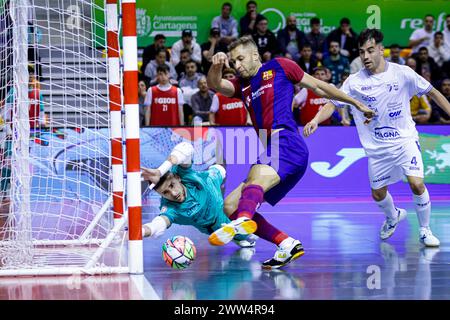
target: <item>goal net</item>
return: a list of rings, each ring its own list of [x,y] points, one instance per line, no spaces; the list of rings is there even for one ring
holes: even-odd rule
[[[112,157],[112,130],[116,135],[116,143],[121,147],[121,116],[112,116],[110,96],[111,79],[121,79],[119,74],[112,75],[108,57],[107,22],[114,21],[114,17],[107,17],[113,12],[117,18],[117,5],[109,6],[97,0],[0,0],[0,65],[1,69],[0,102],[0,275],[31,275],[87,273],[129,273],[128,226],[127,214],[120,207],[124,203],[122,186],[124,177],[121,159]]]

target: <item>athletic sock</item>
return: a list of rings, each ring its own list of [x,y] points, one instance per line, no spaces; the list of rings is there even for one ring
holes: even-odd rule
[[[425,191],[422,195],[413,195],[415,206],[416,213],[419,221],[420,227],[424,228],[428,228],[429,227],[431,211],[431,203],[428,191],[426,188]]]
[[[289,238],[287,234],[283,232],[276,228],[267,221],[262,215],[257,212],[253,215],[253,219],[257,225],[257,229],[255,233],[256,235],[265,240],[275,244],[278,246],[286,239]]]
[[[264,197],[264,192],[263,188],[259,185],[252,184],[247,186],[242,189],[241,197],[238,204],[237,211],[237,218],[243,217],[247,217],[251,220],[255,212],[260,205],[263,201]]]
[[[394,205],[393,199],[389,192],[388,193],[387,191],[386,196],[383,200],[379,201],[375,201],[379,207],[385,214],[388,218],[392,219],[397,220],[398,216],[397,210],[396,209]]]

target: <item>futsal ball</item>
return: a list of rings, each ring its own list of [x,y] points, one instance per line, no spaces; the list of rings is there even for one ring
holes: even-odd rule
[[[163,258],[167,265],[174,269],[185,269],[192,263],[196,256],[196,249],[194,243],[188,238],[184,236],[174,236],[165,242],[162,247],[162,252]]]

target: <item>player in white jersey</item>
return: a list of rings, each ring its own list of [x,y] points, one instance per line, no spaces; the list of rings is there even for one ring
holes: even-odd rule
[[[396,229],[398,222],[406,217],[406,211],[395,206],[392,197],[388,191],[388,185],[395,183],[405,175],[412,190],[417,214],[420,226],[420,241],[427,246],[439,246],[440,242],[432,233],[429,226],[431,210],[430,198],[424,183],[423,165],[420,148],[418,134],[410,112],[410,99],[415,95],[427,94],[444,110],[450,115],[450,105],[445,97],[427,81],[408,67],[385,61],[383,57],[384,48],[382,44],[383,35],[378,29],[365,29],[359,37],[359,53],[365,67],[357,73],[350,75],[341,88],[345,93],[365,104],[370,108],[375,111],[376,115],[371,121],[361,116],[359,112],[353,112],[354,117],[361,143],[368,157],[369,175],[373,198],[386,215],[386,219],[380,231],[380,237],[384,240],[390,237]],[[304,135],[307,137],[317,130],[318,124],[330,117],[334,111],[336,106],[343,106],[340,102],[330,101],[318,112],[314,119],[304,127]]]

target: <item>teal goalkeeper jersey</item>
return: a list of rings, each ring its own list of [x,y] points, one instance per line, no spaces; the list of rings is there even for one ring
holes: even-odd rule
[[[210,234],[221,227],[221,223],[229,223],[230,221],[223,211],[223,196],[221,190],[221,186],[223,179],[219,170],[213,167],[205,171],[194,171],[192,167],[186,168],[179,166],[172,167],[172,172],[180,176],[181,182],[186,187],[186,198],[184,202],[180,203],[170,201],[164,198],[161,198],[160,214],[166,216],[171,223],[183,225],[192,225],[203,233]]]

